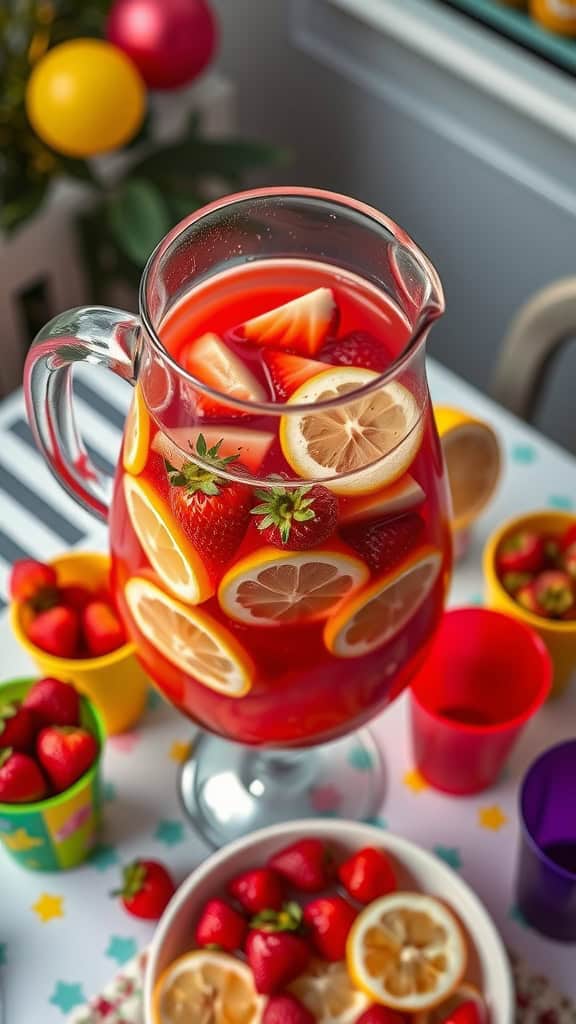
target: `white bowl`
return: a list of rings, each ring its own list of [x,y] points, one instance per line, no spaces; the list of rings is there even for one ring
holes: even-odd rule
[[[273,826],[251,833],[219,850],[202,863],[178,889],[160,920],[153,939],[146,971],[144,994],[146,1024],[153,1024],[151,1012],[152,994],[157,978],[172,961],[193,947],[195,922],[206,900],[223,894],[229,880],[241,872],[264,864],[275,851],[304,837],[315,836],[326,839],[342,858],[365,846],[374,846],[390,853],[394,859],[401,888],[422,890],[443,900],[456,912],[467,933],[472,954],[467,977],[481,987],[490,1008],[490,1024],[513,1024],[513,986],[509,961],[500,936],[487,912],[475,894],[455,872],[430,853],[413,843],[375,827],[346,821],[321,819],[308,819]]]

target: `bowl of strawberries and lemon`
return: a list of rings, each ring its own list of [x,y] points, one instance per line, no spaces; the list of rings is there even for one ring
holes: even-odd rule
[[[552,696],[560,696],[576,671],[576,516],[561,511],[549,510],[532,512],[506,521],[490,536],[484,551],[484,572],[488,605],[526,622],[537,631],[548,648],[554,665]]]
[[[510,968],[502,942],[485,909],[463,880],[441,861],[411,842],[372,826],[343,821],[310,819],[270,827],[249,835],[219,850],[197,868],[176,892],[158,925],[148,960],[145,987],[145,1024],[178,1024],[205,1019],[214,1024],[513,1024],[513,1001]]]

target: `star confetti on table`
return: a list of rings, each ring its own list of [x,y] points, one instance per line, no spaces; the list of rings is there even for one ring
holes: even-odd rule
[[[73,1009],[86,1003],[86,999],[81,984],[58,981],[49,1002],[60,1009],[63,1014],[68,1013]]]
[[[475,593],[470,595],[467,601],[467,605],[475,607],[482,607],[484,604],[484,596],[480,593]]]
[[[363,824],[371,825],[385,830],[388,829],[388,825],[387,820],[380,816],[377,815],[373,816],[369,816],[363,819]]]
[[[132,731],[110,737],[107,742],[114,750],[124,754],[130,754],[137,745],[140,739],[140,734],[136,731]]]
[[[174,820],[160,820],[154,833],[154,838],[161,842],[167,846],[171,846],[176,845],[183,841],[184,837],[184,827],[181,822]]]
[[[45,923],[55,918],[64,917],[63,902],[63,897],[54,895],[47,893],[42,893],[36,903],[32,905],[31,909],[35,912],[41,921]]]
[[[117,796],[117,792],[116,787],[114,783],[110,781],[104,781],[102,785],[102,799],[107,802],[111,802],[115,800]]]
[[[534,445],[525,443],[519,443],[514,445],[510,453],[513,461],[519,464],[528,465],[536,461],[538,454]]]
[[[462,860],[459,849],[455,847],[451,847],[440,845],[435,846],[433,851],[435,855],[446,863],[455,870],[462,868]]]
[[[44,845],[44,840],[40,838],[32,836],[27,832],[25,828],[19,828],[13,832],[4,836],[4,843],[9,849],[15,852],[24,852]]]
[[[6,965],[7,961],[7,957],[6,953],[7,951],[7,947],[5,943],[0,943],[0,967]]]
[[[414,769],[407,771],[403,777],[403,784],[414,793],[418,794],[428,789],[429,785],[417,769]]]
[[[548,506],[554,509],[565,511],[571,511],[573,507],[573,502],[570,496],[558,494],[548,496]]]
[[[154,689],[150,689],[148,693],[147,698],[146,706],[148,711],[153,711],[157,709],[162,706],[163,702],[162,698],[158,692]]]
[[[479,809],[478,814],[478,820],[480,827],[489,830],[498,831],[508,823],[508,819],[501,809],[498,805],[484,807]]]
[[[523,927],[528,927],[526,919],[524,915],[518,906],[515,904],[510,907],[508,914],[509,918],[516,923]]]
[[[176,763],[181,764],[187,760],[190,754],[191,748],[191,741],[183,741],[175,740],[171,745],[169,753],[170,758]]]
[[[113,935],[110,939],[108,947],[104,955],[114,960],[120,966],[122,966],[132,959],[136,954],[138,949],[137,943],[135,939],[130,937],[124,937]]]
[[[369,772],[373,766],[373,758],[369,751],[360,746],[352,748],[348,755],[348,764],[359,772]]]
[[[98,844],[92,852],[89,858],[88,863],[99,871],[104,871],[108,868],[118,863],[119,859],[118,854],[115,847],[110,844]]]

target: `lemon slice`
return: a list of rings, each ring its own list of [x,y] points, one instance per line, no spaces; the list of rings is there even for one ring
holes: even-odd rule
[[[252,659],[232,634],[206,612],[187,607],[166,594],[152,582],[141,577],[133,577],[126,583],[125,594],[129,609],[139,630],[156,650],[178,668],[213,690],[234,698],[242,697],[250,690],[254,671]]]
[[[245,963],[228,954],[215,951],[202,950],[189,952],[176,960],[162,973],[156,984],[153,995],[152,1013],[154,1024],[239,1024],[260,1024],[264,1002],[255,989],[251,970]]]
[[[140,387],[136,385],[133,398],[125,425],[123,451],[123,467],[128,473],[137,474],[143,470],[147,460],[150,435],[150,419]]]
[[[301,975],[290,985],[288,990],[299,999],[312,1014],[318,1024],[354,1024],[360,1015],[367,1009],[371,1002],[366,995],[352,984],[345,961],[330,963],[320,960],[314,960],[310,964],[305,973]]]
[[[342,658],[357,657],[368,653],[392,639],[405,625],[427,598],[438,576],[442,562],[441,554],[434,549],[429,547],[419,549],[390,574],[380,579],[349,599],[327,623],[324,632],[324,641],[331,653]]]
[[[467,949],[461,929],[453,913],[442,903],[433,897],[414,892],[397,892],[375,900],[362,911],[353,925],[347,941],[347,964],[353,982],[373,1000],[392,1009],[410,1013],[432,1009],[450,996],[460,983],[466,967]]]
[[[284,625],[324,618],[367,580],[369,573],[364,563],[354,556],[331,550],[319,550],[303,552],[290,551],[284,552],[269,545],[239,561],[224,576],[218,589],[218,599],[224,612],[237,621],[264,626]]]
[[[191,604],[201,603],[213,594],[214,588],[207,571],[199,555],[187,539],[168,507],[148,484],[129,475],[123,477],[124,496],[131,524],[147,558],[165,586],[178,597]]]
[[[434,413],[445,460],[452,503],[452,525],[456,531],[464,528],[474,521],[487,505],[495,493],[501,473],[502,459],[498,438],[490,425],[452,407],[434,406]]]
[[[413,1024],[443,1024],[458,1007],[466,1003],[472,1003],[477,1009],[478,1021],[482,1024],[487,1024],[488,1020],[486,1003],[477,987],[471,983],[463,982],[450,997],[432,1010],[419,1012],[414,1016]]]
[[[304,480],[323,480],[330,489],[339,494],[367,494],[392,483],[406,472],[418,452],[422,438],[422,422],[418,405],[412,393],[400,383],[391,382],[362,397],[352,398],[344,404],[320,410],[311,408],[309,412],[284,414],[280,421],[279,435],[283,454],[291,468]],[[292,394],[286,404],[313,405],[335,399],[340,399],[379,378],[375,372],[353,367],[331,367],[306,382]]]

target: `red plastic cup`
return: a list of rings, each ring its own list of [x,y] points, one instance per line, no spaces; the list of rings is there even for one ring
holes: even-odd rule
[[[496,781],[513,746],[526,724],[547,699],[552,684],[552,664],[547,648],[534,630],[522,622],[495,611],[479,608],[461,608],[446,613],[422,668],[413,681],[411,689],[411,723],[415,764],[430,786],[450,794],[465,795],[482,791]]]

